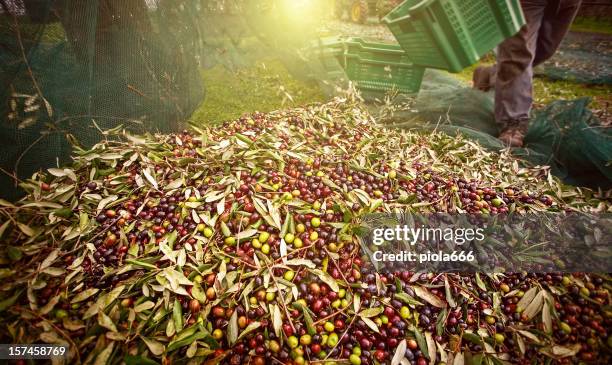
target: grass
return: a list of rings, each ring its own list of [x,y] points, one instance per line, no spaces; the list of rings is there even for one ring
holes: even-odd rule
[[[237,118],[246,113],[251,113],[256,111],[267,112],[281,108],[297,106],[313,102],[324,101],[326,97],[315,82],[296,80],[279,60],[273,59],[267,59],[259,62],[253,66],[235,71],[231,71],[220,65],[208,70],[203,70],[202,75],[206,89],[206,98],[190,119],[197,124],[214,124]],[[535,77],[534,82],[534,100],[536,107],[547,104],[556,100],[569,100],[587,96],[593,98],[592,108],[606,108],[611,102],[612,88],[608,85],[588,85],[567,81],[557,81],[542,77]],[[485,65],[494,63],[493,57],[485,57],[481,62],[453,75],[467,83],[471,81],[473,70],[479,65]]]
[[[285,107],[292,107],[318,101],[324,101],[325,97],[315,82],[309,82],[294,79],[286,68],[278,59],[261,60],[256,65],[236,71],[231,71],[219,64],[211,69],[201,71],[206,90],[206,96],[203,102],[190,118],[195,123],[213,124],[237,118],[246,113],[251,113],[257,111],[266,112]]]
[[[607,19],[591,17],[577,17],[573,23],[571,29],[572,31],[581,32],[591,32],[608,34],[612,34],[612,19],[607,18]]]

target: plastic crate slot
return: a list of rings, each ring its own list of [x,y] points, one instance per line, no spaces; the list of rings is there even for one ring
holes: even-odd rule
[[[519,31],[524,22],[519,0],[431,0],[425,1],[407,0],[394,9],[383,19],[413,63],[420,66],[444,69],[457,72],[472,64],[507,38]]]

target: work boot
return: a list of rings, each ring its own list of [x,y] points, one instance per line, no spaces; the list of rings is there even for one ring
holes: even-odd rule
[[[510,147],[522,147],[525,134],[518,129],[509,128],[502,131],[497,139],[500,139],[505,146]]]
[[[494,87],[495,79],[495,66],[479,66],[474,70],[472,80],[473,88],[486,92],[490,90]]]

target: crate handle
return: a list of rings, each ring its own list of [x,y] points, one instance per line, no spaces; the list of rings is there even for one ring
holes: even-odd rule
[[[420,8],[428,6],[432,3],[438,0],[422,0],[420,3],[416,4],[409,8],[409,11],[419,11],[420,9]]]
[[[378,48],[375,46],[369,46],[361,44],[359,44],[359,48],[364,51],[366,51],[374,53],[383,53],[390,54],[403,55],[407,52],[400,48],[396,49],[388,49]]]
[[[346,55],[345,53],[346,58],[353,58],[358,60],[363,63],[374,64],[386,66],[410,67],[414,67],[415,66],[409,63],[396,62],[382,61],[376,60],[364,59],[358,56],[350,55]]]
[[[408,9],[409,12],[420,11],[421,11],[421,8],[429,6],[432,3],[439,0],[423,0],[420,2],[412,6]],[[389,19],[389,15],[383,18],[383,22],[387,24],[394,23],[403,22],[411,18],[411,17],[410,13],[403,16],[397,18]]]

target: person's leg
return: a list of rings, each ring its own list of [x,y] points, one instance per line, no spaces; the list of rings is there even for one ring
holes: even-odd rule
[[[560,0],[553,10],[546,13],[542,21],[538,34],[537,49],[533,65],[534,67],[544,62],[554,55],[563,39],[567,33],[579,9],[582,0]]]
[[[520,0],[526,20],[526,25],[514,36],[502,42],[498,48],[495,89],[495,118],[501,131],[499,138],[507,145],[520,146],[527,129],[532,102],[532,82],[533,74],[532,63],[535,57],[539,30],[543,20],[549,0]]]

